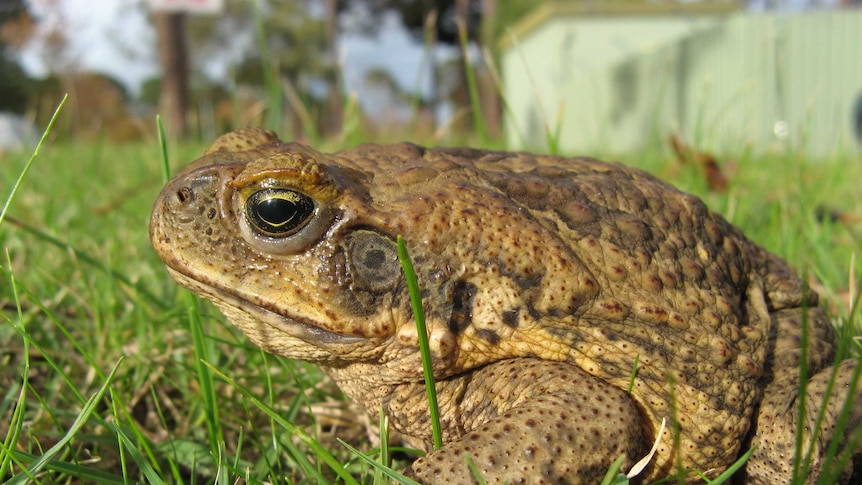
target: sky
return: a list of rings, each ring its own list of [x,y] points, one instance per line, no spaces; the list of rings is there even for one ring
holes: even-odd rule
[[[154,33],[139,9],[135,5],[137,0],[98,0],[99,8],[93,8],[94,2],[90,0],[27,0],[31,11],[43,24],[43,28],[50,29],[58,25],[61,30],[68,33],[68,52],[65,57],[77,66],[106,73],[134,89],[145,79],[159,73],[153,48],[155,40]],[[21,55],[22,66],[33,76],[46,76],[50,70],[48,66],[60,62],[50,56],[50,50],[38,40],[26,47]]]

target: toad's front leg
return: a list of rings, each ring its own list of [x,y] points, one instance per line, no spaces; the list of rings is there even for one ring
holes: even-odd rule
[[[492,364],[469,374],[438,384],[446,445],[414,462],[408,473],[426,483],[469,483],[473,480],[465,457],[469,457],[488,483],[599,483],[613,461],[624,454],[628,457],[622,469],[627,469],[648,450],[651,439],[642,415],[631,398],[623,391],[591,376],[571,365],[534,359],[513,359]],[[394,424],[408,433],[428,439],[417,427],[427,425],[426,419],[416,420],[416,414],[427,415],[427,406],[418,399],[402,393],[387,402]]]

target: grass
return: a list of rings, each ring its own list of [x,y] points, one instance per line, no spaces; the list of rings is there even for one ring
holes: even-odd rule
[[[368,442],[366,429],[377,424],[361,422],[333,384],[311,365],[268,355],[254,347],[207,303],[199,305],[171,281],[148,244],[147,225],[151,205],[162,184],[162,156],[157,142],[120,146],[92,143],[45,144],[0,218],[0,247],[4,249],[0,288],[0,397],[0,481],[23,482],[148,483],[388,483],[393,476],[381,473],[375,463],[389,464],[390,452]],[[862,164],[844,157],[813,164],[789,155],[742,155],[727,194],[709,193],[697,168],[677,166],[667,154],[655,150],[627,160],[700,195],[755,240],[819,280],[839,326],[850,320],[851,312],[840,299],[862,271],[851,263],[860,246],[860,222],[818,221],[816,207],[825,206],[850,214],[862,215],[862,195],[858,190]],[[0,169],[0,196],[5,200],[30,160],[27,153],[6,154]],[[168,148],[176,168],[201,154],[204,145],[186,144]],[[858,328],[849,328],[846,341],[859,334]],[[356,455],[345,443],[366,452]],[[403,460],[392,463],[395,470],[406,464]]]

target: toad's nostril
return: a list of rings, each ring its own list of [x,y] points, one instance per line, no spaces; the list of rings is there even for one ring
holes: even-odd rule
[[[183,187],[176,192],[177,200],[181,203],[185,203],[193,199],[193,193],[189,187]]]

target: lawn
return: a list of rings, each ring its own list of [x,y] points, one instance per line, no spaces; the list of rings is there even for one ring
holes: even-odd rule
[[[0,248],[4,249],[0,285],[0,394],[0,481],[50,483],[117,483],[145,481],[158,483],[329,483],[337,475],[320,455],[330,453],[355,478],[369,484],[376,473],[334,439],[338,437],[376,457],[367,432],[378,427],[376,420],[362,421],[342,398],[338,389],[312,365],[267,355],[255,348],[208,303],[197,303],[175,285],[150,247],[147,232],[150,208],[162,185],[161,152],[157,139],[141,143],[117,146],[98,142],[47,142],[33,162],[0,227]],[[844,325],[849,319],[847,297],[862,272],[853,258],[862,246],[862,160],[857,154],[815,161],[798,158],[793,152],[765,154],[736,153],[730,148],[718,158],[728,172],[732,158],[735,166],[726,192],[708,191],[701,168],[681,165],[665,147],[617,159],[644,168],[702,197],[752,238],[796,266],[828,300],[836,325]],[[4,202],[31,153],[14,151],[0,158],[0,196]],[[195,158],[207,144],[169,144],[168,150],[174,171]]]

